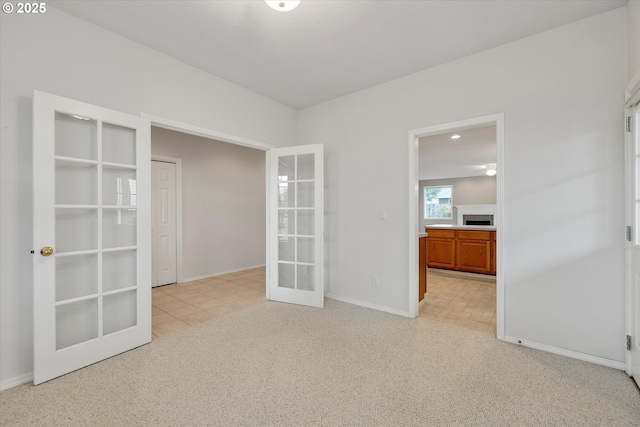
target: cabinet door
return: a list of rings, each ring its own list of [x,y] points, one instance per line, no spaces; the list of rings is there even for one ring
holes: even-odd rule
[[[458,270],[482,273],[491,273],[491,241],[474,240],[458,239],[457,244],[456,263],[456,267]]]
[[[427,282],[426,272],[427,266],[427,253],[427,238],[422,236],[419,240],[419,271],[418,275],[419,279],[419,301],[422,301],[426,292]]]
[[[428,255],[427,264],[428,267],[448,269],[455,269],[455,239],[450,239],[434,238],[428,237],[428,246],[427,251]]]
[[[491,249],[491,274],[496,274],[496,233],[492,231],[491,236],[492,234]]]

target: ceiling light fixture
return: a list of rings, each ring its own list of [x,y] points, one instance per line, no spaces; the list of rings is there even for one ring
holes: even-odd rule
[[[490,164],[485,166],[486,170],[486,172],[485,172],[487,176],[495,176],[497,172],[496,167],[497,167],[496,164]]]
[[[462,138],[461,137],[461,135],[457,134],[455,134],[450,137],[450,138],[455,140],[456,139]]]
[[[301,0],[279,0],[274,1],[270,0],[264,0],[268,5],[275,10],[280,11],[287,12],[285,11],[290,11],[297,7]]]

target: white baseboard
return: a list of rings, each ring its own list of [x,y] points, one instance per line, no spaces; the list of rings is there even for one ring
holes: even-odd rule
[[[520,339],[511,336],[505,335],[504,341],[515,344],[544,351],[547,352],[560,355],[579,360],[588,362],[621,370],[626,370],[626,363],[618,361],[569,350],[547,345]]]
[[[33,372],[31,372],[26,374],[0,382],[0,391],[2,391],[33,381]]]
[[[265,267],[265,264],[259,264],[261,265],[248,266],[236,269],[219,272],[214,273],[200,276],[196,276],[188,278],[183,278],[180,283],[183,283],[198,280],[215,277],[224,275],[238,272],[251,269]]]
[[[404,311],[395,309],[388,307],[374,304],[354,299],[328,293],[326,293],[325,297],[339,301],[380,311],[404,317],[410,317],[408,311]]]

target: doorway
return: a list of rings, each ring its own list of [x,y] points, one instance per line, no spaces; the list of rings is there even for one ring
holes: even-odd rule
[[[159,125],[152,119],[151,137],[152,160],[162,160],[155,165],[176,166],[178,208],[176,214],[178,229],[177,249],[178,265],[176,279],[158,283],[168,285],[155,287],[152,292],[152,326],[153,338],[259,303],[265,299],[266,198],[265,185],[265,150],[241,144],[233,144],[213,134],[206,134],[202,131],[192,132],[177,126],[170,129]],[[170,191],[166,191],[165,198],[170,198]]]
[[[496,176],[495,211],[493,219],[496,234],[495,270],[496,274],[495,301],[496,312],[495,317],[495,328],[498,339],[504,339],[505,330],[504,321],[504,249],[504,230],[503,226],[504,210],[504,115],[499,113],[494,115],[481,117],[417,129],[409,131],[409,182],[410,186],[409,205],[409,300],[410,316],[415,317],[419,314],[418,291],[418,240],[416,236],[424,232],[424,223],[420,221],[419,208],[420,195],[419,156],[419,142],[421,138],[468,129],[493,126],[495,130],[496,149],[495,158],[495,167],[498,172]],[[473,166],[486,168],[487,164]],[[429,291],[429,284],[427,279],[427,295]],[[450,279],[444,278],[445,282]]]

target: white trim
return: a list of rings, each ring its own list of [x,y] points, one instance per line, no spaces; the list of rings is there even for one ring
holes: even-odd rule
[[[521,340],[515,337],[505,335],[504,341],[518,345],[543,351],[575,359],[621,370],[625,370],[625,362],[618,361],[592,355],[570,350],[560,348],[530,341]]]
[[[409,147],[408,171],[409,185],[409,218],[408,235],[409,249],[408,266],[409,274],[408,311],[409,317],[415,318],[418,314],[418,266],[417,262],[418,242],[415,237],[420,231],[420,224],[418,220],[418,206],[419,176],[418,153],[419,147],[418,138],[441,133],[447,131],[486,124],[496,124],[496,142],[497,153],[496,164],[499,171],[496,178],[497,192],[495,225],[497,230],[496,293],[497,339],[505,340],[505,275],[504,271],[505,259],[505,229],[503,225],[505,208],[504,197],[505,170],[504,163],[504,113],[490,115],[411,130],[410,129],[408,141]]]
[[[0,391],[2,391],[27,383],[32,382],[33,378],[33,372],[29,372],[29,373],[21,375],[17,377],[11,378],[0,382]]]
[[[184,279],[183,283],[215,277],[247,270],[252,269],[258,268],[265,267],[265,264],[259,264],[261,265],[248,266],[236,269],[228,270],[200,276],[196,276]]]
[[[246,138],[216,131],[187,123],[165,118],[145,113],[141,113],[141,117],[149,120],[153,126],[188,134],[213,139],[224,142],[265,151],[275,148],[275,146],[270,144],[264,143]]]
[[[182,159],[180,158],[154,154],[152,152],[151,157],[151,161],[161,161],[176,164],[176,249],[176,283],[183,283],[183,244],[182,193]]]
[[[388,313],[400,316],[405,317],[411,318],[409,312],[395,309],[354,299],[333,294],[325,293],[325,297],[331,299],[371,309]]]

